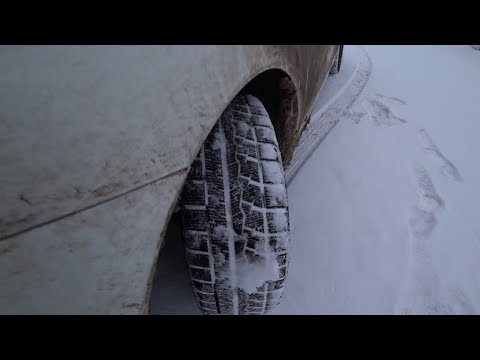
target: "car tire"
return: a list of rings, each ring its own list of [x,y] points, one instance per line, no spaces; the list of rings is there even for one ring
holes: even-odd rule
[[[340,45],[337,50],[337,52],[335,56],[335,58],[330,70],[330,74],[337,74],[340,70],[342,62],[343,52],[343,45]]]
[[[269,115],[260,101],[252,95],[238,95],[227,108],[209,135],[192,165],[186,180],[182,196],[183,233],[187,268],[191,278],[194,295],[203,314],[267,314],[281,301],[288,268],[289,217],[285,178],[279,147]]]

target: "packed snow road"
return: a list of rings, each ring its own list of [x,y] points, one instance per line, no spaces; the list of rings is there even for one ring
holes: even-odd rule
[[[346,46],[342,72],[329,78],[314,107],[319,119],[336,102],[343,101],[345,110],[332,113],[331,123],[339,122],[326,137],[329,129],[321,131],[320,141],[311,141],[310,152],[305,150],[306,161],[301,163],[288,187],[291,222],[291,262],[283,300],[273,314],[467,314],[480,312],[480,216],[476,206],[480,203],[480,140],[480,53],[469,46],[368,46],[364,48],[371,61],[372,70],[365,88],[353,81],[362,68],[357,66],[362,52]],[[151,314],[198,314],[183,262],[181,239],[173,233],[167,240],[166,246],[159,258],[158,276],[154,287]],[[315,124],[315,113],[312,117],[312,128]],[[353,102],[345,101],[350,96]]]

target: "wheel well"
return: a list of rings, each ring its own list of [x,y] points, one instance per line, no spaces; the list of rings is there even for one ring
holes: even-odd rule
[[[293,82],[289,76],[284,71],[277,69],[270,69],[258,75],[249,82],[240,92],[240,94],[250,94],[258,98],[266,108],[274,127],[281,151],[284,168],[288,166],[292,157],[296,139],[295,126],[297,122],[298,112],[298,105],[297,92]]]
[[[242,88],[239,94],[250,94],[258,98],[265,107],[273,124],[282,155],[283,166],[288,167],[292,156],[297,134],[294,130],[297,122],[298,114],[298,106],[297,91],[292,80],[284,71],[277,69],[270,69],[258,75]],[[182,224],[179,214],[173,211],[168,222],[165,223],[165,232],[162,236],[161,248],[159,250],[159,257],[165,251],[161,249],[168,243],[175,243],[175,228],[181,228]],[[154,290],[156,282],[155,281],[157,274],[156,270],[161,261],[158,257],[153,266],[146,304],[149,314],[152,301],[156,301],[159,292]],[[181,194],[179,195],[176,202],[180,201]],[[172,236],[172,240],[167,238]]]

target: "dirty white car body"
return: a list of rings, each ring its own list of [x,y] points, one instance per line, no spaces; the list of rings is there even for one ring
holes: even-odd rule
[[[328,73],[338,45],[318,46],[0,46],[0,313],[139,314],[148,313],[148,299],[156,261],[164,233],[190,165],[211,129],[231,100],[253,79],[271,69],[277,69],[290,78],[295,90],[294,99],[296,108],[289,120],[293,122],[285,150],[291,152],[302,130],[320,88]]]

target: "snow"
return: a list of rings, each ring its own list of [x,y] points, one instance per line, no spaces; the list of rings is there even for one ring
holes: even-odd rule
[[[259,99],[253,96],[246,94],[245,97],[249,105],[256,107],[262,108],[263,106]]]
[[[256,292],[266,281],[270,281],[278,278],[279,266],[274,253],[269,246],[268,249],[256,249],[261,253],[266,255],[263,261],[254,262],[250,262],[246,256],[240,259],[237,263],[238,288],[242,289],[249,294]],[[265,253],[266,250],[269,253]]]
[[[266,256],[260,261],[250,262],[246,256],[244,256],[235,262],[235,272],[232,272],[231,265],[229,262],[225,262],[225,259],[217,259],[219,271],[218,278],[219,280],[228,279],[233,283],[235,283],[237,288],[241,289],[248,293],[252,293],[258,290],[256,288],[261,286],[267,281],[277,278],[278,270],[278,264],[275,260],[275,256],[270,248],[264,250],[264,244],[259,248],[254,249]],[[224,239],[225,242],[230,236],[236,240],[240,237],[231,229],[230,230],[223,226],[217,226],[214,230],[216,237]],[[232,277],[234,274],[234,280]]]
[[[233,230],[233,226],[231,206],[230,187],[230,182],[227,157],[227,142],[226,140],[222,122],[219,122],[219,130],[218,134],[220,135],[222,165],[224,198],[225,207],[226,235],[228,239],[228,248],[229,258],[235,258],[235,249],[234,245],[235,237],[235,233]],[[237,280],[236,261],[228,261],[230,278],[229,278],[232,288],[237,288]],[[233,314],[236,315],[239,313],[239,303],[238,294],[235,290],[233,293]]]
[[[480,52],[467,46],[367,46],[362,49],[352,46],[345,46],[343,65],[340,73],[329,77],[317,100],[309,129],[311,141],[297,155],[295,172],[287,171],[288,187],[291,226],[290,263],[284,296],[273,314],[480,314],[480,224],[477,206],[480,202],[480,176],[479,155]],[[188,303],[183,286],[190,287],[187,276],[174,284],[173,277],[178,275],[172,267],[169,277],[166,270],[171,253],[160,253],[159,269],[163,272],[156,285],[157,296],[152,299],[152,313],[199,313],[192,294]]]
[[[160,315],[167,314],[176,314],[181,315],[196,314],[200,315],[201,311],[198,307],[193,293],[191,283],[187,273],[184,256],[184,249],[181,236],[181,228],[178,221],[172,221],[167,231],[165,246],[160,252],[154,282],[152,286],[150,309],[150,314],[156,314]]]
[[[355,61],[349,61],[343,64],[341,72],[327,79],[317,97],[311,116],[311,120],[303,134],[296,149],[291,163],[285,174],[288,185],[309,157],[320,143],[339,120],[341,115],[345,115],[354,103],[366,85],[371,73],[372,64],[371,60],[365,50],[359,47],[349,47],[344,50],[346,56]]]
[[[275,146],[271,144],[260,143],[258,146],[260,153],[262,159],[269,160],[277,160],[278,158],[278,154]]]
[[[214,132],[213,137],[213,141],[211,145],[212,150],[217,150],[221,148],[223,146],[224,140],[220,135],[218,132]]]
[[[287,205],[287,195],[283,184],[269,184],[265,189],[266,196],[268,199],[267,204],[271,207],[278,207],[285,206],[286,203]]]
[[[291,263],[284,297],[275,314],[455,314],[476,313],[480,312],[480,226],[476,205],[480,199],[478,188],[480,173],[476,154],[480,153],[478,110],[480,99],[480,54],[467,46],[368,46],[367,50],[373,64],[372,74],[363,92],[348,114],[344,116],[316,150],[291,182],[288,190],[291,216]],[[353,61],[346,52],[345,62]]]
[[[272,162],[267,162],[263,161],[262,164],[263,172],[265,183],[269,183],[267,184],[273,183],[274,179],[282,179],[283,181],[284,172],[282,167],[280,163],[271,161]],[[262,174],[262,172],[259,173]]]

